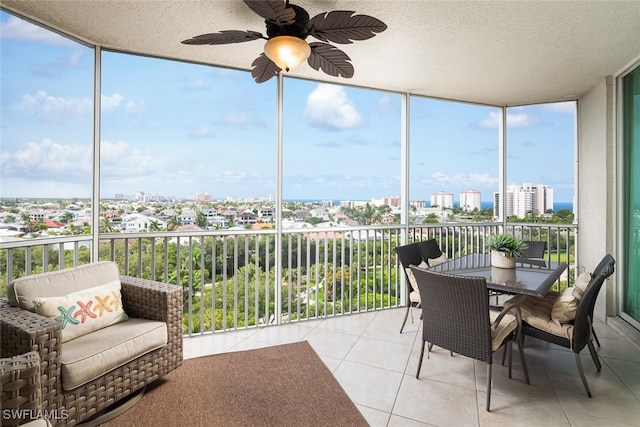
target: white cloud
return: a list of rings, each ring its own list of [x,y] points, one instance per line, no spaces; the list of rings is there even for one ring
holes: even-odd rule
[[[307,99],[307,103],[304,115],[310,120],[313,125],[321,127],[327,127],[333,129],[339,129],[356,128],[362,124],[362,119],[360,115],[357,111],[352,101],[348,97],[343,87],[326,84],[320,84],[317,88],[310,93]]]
[[[112,143],[108,141],[102,141],[100,148],[101,157],[101,161],[110,162],[114,162],[120,159],[124,153],[128,150],[129,146],[127,142],[123,141],[119,141],[115,143]]]
[[[507,114],[507,126],[510,128],[525,128],[542,125],[544,121],[538,117],[538,116],[521,111],[511,109]],[[491,111],[488,117],[482,120],[478,123],[478,127],[482,129],[497,129],[499,124],[499,115],[497,112]]]
[[[128,101],[126,105],[126,111],[129,113],[136,114],[140,114],[146,112],[146,106],[144,101],[136,102],[132,101]]]
[[[378,105],[378,110],[382,112],[399,114],[401,111],[400,104],[397,100],[397,98],[393,98],[389,95],[385,95],[380,98]]]
[[[72,145],[55,143],[51,139],[45,138],[40,143],[34,142],[28,142],[21,148],[12,153],[7,151],[3,152],[0,158],[2,162],[2,176],[28,178],[36,181],[41,180],[73,181],[84,180],[91,176],[92,158],[92,151],[90,145]]]
[[[104,112],[110,112],[114,110],[121,104],[124,99],[124,96],[118,93],[114,93],[113,95],[107,95],[101,94],[101,110]]]
[[[61,36],[55,32],[46,30],[43,28],[13,16],[12,16],[5,22],[0,22],[0,33],[2,39],[12,39],[22,41],[30,41],[50,45],[75,45],[75,43],[65,37]]]
[[[66,56],[60,57],[48,63],[34,63],[29,69],[32,74],[40,76],[51,77],[60,76],[66,69],[80,67],[84,52],[79,50]]]
[[[480,173],[482,174],[472,173],[466,174],[460,173],[449,175],[440,171],[438,171],[431,174],[430,179],[426,180],[428,184],[445,184],[449,187],[462,188],[491,187],[495,186],[499,180],[487,173]]]
[[[93,109],[93,104],[92,99],[88,97],[82,98],[71,98],[57,97],[49,95],[44,91],[40,90],[34,95],[23,95],[18,102],[13,105],[14,111],[32,113],[39,119],[52,122],[62,122],[68,115],[78,116],[92,113]]]

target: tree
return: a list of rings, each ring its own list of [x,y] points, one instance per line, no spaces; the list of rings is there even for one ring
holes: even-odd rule
[[[59,221],[63,223],[64,224],[68,224],[73,221],[75,217],[73,213],[68,211],[66,211],[59,217]]]
[[[157,232],[162,231],[162,228],[158,220],[151,220],[149,223],[149,231],[152,232]]]
[[[572,211],[568,209],[561,209],[559,210],[554,212],[553,218],[555,222],[564,223],[569,223],[567,224],[573,223],[574,217],[574,215]]]
[[[99,232],[102,233],[110,233],[114,231],[110,219],[106,217],[102,217],[100,221],[99,226]]]
[[[196,225],[201,228],[204,229],[206,229],[208,225],[207,219],[201,211],[197,211],[196,214]]]
[[[422,222],[423,224],[430,223],[437,223],[439,222],[439,218],[438,215],[432,212],[433,213],[430,213],[426,216],[425,217]]]
[[[168,231],[172,231],[174,230],[181,225],[177,215],[170,218],[168,223],[167,226]]]

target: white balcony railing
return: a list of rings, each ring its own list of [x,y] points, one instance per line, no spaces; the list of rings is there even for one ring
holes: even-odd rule
[[[504,230],[500,223],[448,223],[403,227],[395,225],[296,229],[292,230],[263,230],[103,234],[99,235],[99,252],[96,257],[91,255],[92,237],[88,235],[28,240],[0,244],[0,267],[5,289],[8,282],[18,277],[88,263],[93,259],[116,261],[122,274],[182,285],[184,292],[184,334],[191,335],[301,321],[402,306],[405,300],[403,276],[395,255],[395,247],[405,242],[435,238],[448,258],[475,252],[485,252],[484,243],[489,235]],[[541,240],[547,243],[546,259],[566,262],[570,265],[569,272],[555,286],[564,287],[572,281],[574,274],[577,226],[564,224],[507,223],[506,231],[528,240]]]

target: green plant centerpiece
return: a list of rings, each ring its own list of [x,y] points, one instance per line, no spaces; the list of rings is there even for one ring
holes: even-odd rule
[[[504,268],[515,268],[515,263],[517,258],[528,246],[519,238],[509,234],[495,234],[490,236],[485,243],[486,248],[491,251],[491,265],[495,267]]]

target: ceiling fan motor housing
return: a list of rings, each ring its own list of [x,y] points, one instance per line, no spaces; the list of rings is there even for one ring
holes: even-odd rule
[[[308,35],[307,25],[310,18],[308,12],[301,7],[293,4],[289,4],[285,7],[294,9],[295,13],[295,19],[294,23],[287,25],[281,25],[270,20],[265,20],[267,36],[271,38],[284,35],[294,36],[304,40]]]

